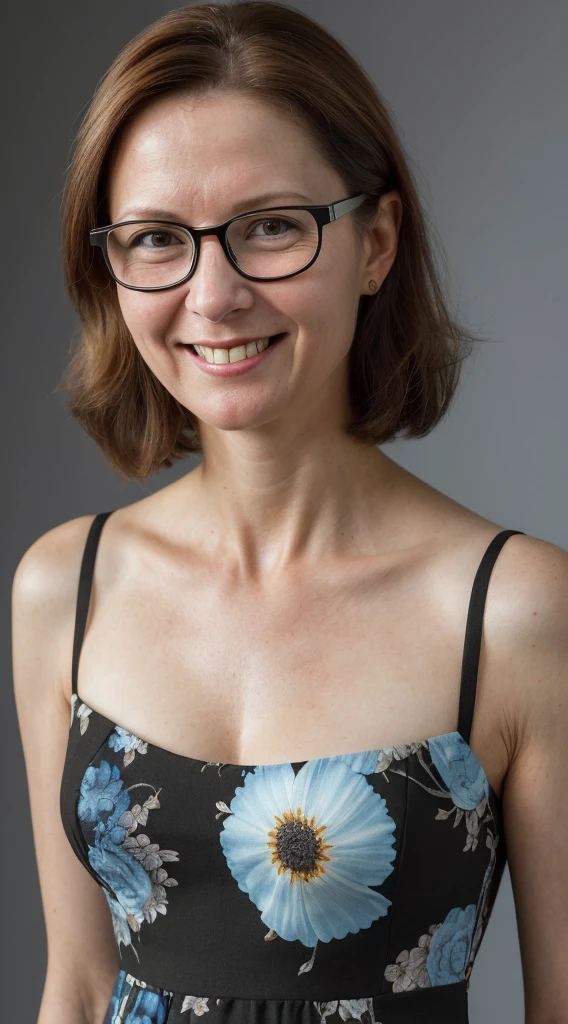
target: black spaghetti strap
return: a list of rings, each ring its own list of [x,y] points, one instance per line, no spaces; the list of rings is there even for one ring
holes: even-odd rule
[[[523,531],[508,529],[500,532],[493,538],[485,552],[479,566],[473,583],[468,612],[464,645],[460,689],[458,723],[458,731],[468,745],[472,726],[476,694],[484,612],[487,590],[493,566],[501,549],[508,538],[516,533],[525,535]]]
[[[72,693],[77,694],[77,683],[79,659],[88,614],[95,558],[101,531],[104,523],[114,510],[96,514],[89,529],[82,557],[77,597],[72,662]]]

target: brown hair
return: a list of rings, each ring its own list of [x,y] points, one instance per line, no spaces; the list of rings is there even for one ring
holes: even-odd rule
[[[195,5],[174,9],[142,31],[124,47],[100,81],[77,136],[67,176],[63,204],[63,246],[66,290],[80,318],[80,338],[59,389],[70,391],[69,409],[122,477],[139,481],[173,461],[201,451],[197,418],[168,392],[143,361],[122,318],[113,282],[99,250],[90,248],[88,229],[110,222],[105,192],[109,166],[122,128],[151,100],[166,93],[189,92],[197,96],[219,90],[246,91],[302,120],[322,153],[346,183],[347,194],[370,193],[370,198],[352,214],[359,236],[377,213],[379,191],[387,187],[397,189],[403,206],[397,256],[378,294],[362,296],[349,358],[350,419],[346,432],[361,444],[380,445],[403,433],[407,438],[424,436],[443,418],[457,388],[460,364],[474,337],[457,324],[448,311],[414,180],[388,111],[367,73],[337,39],[303,13],[275,0]]]

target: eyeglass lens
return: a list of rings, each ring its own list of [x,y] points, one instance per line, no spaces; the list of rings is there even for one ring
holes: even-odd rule
[[[318,225],[312,214],[303,210],[275,210],[262,216],[257,213],[240,218],[230,224],[227,233],[227,242],[235,263],[246,273],[256,277],[270,279],[295,273],[307,266],[314,257],[318,243]],[[122,283],[136,287],[151,287],[170,286],[183,280],[189,272],[194,256],[194,244],[190,233],[185,229],[149,221],[145,223],[129,224],[114,228],[108,234],[108,255],[114,274]]]

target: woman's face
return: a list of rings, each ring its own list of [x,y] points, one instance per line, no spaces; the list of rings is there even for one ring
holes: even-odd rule
[[[344,422],[347,393],[347,358],[355,328],[359,301],[372,277],[380,285],[394,261],[397,234],[393,204],[386,203],[380,219],[383,228],[358,243],[351,213],[323,227],[321,252],[311,267],[297,276],[275,281],[251,281],[240,275],[227,259],[216,236],[203,237],[197,269],[187,282],[165,291],[140,292],[117,285],[119,303],[126,324],[143,359],[166,389],[199,419],[200,431],[258,428],[286,420],[297,430],[309,422]],[[278,205],[331,203],[349,196],[342,179],[320,155],[298,123],[246,94],[222,93],[197,100],[171,95],[154,101],[127,126],[117,150],[109,178],[109,209],[111,222],[149,217],[143,210],[168,210],[167,219],[197,227],[219,224],[238,214]],[[202,368],[207,365],[186,346],[244,338],[266,338],[285,331],[285,337],[266,352],[257,365],[236,376],[215,376]]]

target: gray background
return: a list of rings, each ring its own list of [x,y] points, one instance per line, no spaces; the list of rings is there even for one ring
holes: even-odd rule
[[[566,452],[568,353],[565,324],[567,142],[562,101],[568,87],[565,65],[568,7],[565,3],[479,0],[473,5],[447,0],[297,0],[295,5],[334,32],[366,66],[393,114],[418,180],[425,207],[446,247],[451,295],[469,326],[489,339],[466,364],[457,398],[445,421],[427,439],[384,446],[390,455],[452,497],[495,521],[568,548]],[[145,0],[40,3],[36,0],[4,9],[3,93],[8,111],[4,121],[2,286],[1,403],[4,472],[1,619],[3,758],[2,928],[3,1020],[25,1024],[36,1020],[45,971],[46,949],[28,807],[26,781],[12,694],[9,623],[11,582],[19,557],[40,534],[66,519],[130,503],[195,465],[184,463],[140,485],[121,483],[66,411],[64,396],[52,394],[64,367],[76,322],[61,285],[60,198],[72,139],[98,80],[126,40],[175,5]],[[518,1024],[523,1018],[522,973],[508,870],[471,977],[471,1024]]]

